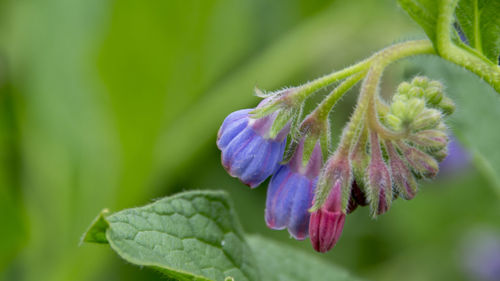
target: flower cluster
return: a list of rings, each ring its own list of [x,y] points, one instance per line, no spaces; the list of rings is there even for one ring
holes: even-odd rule
[[[344,84],[339,85],[322,103],[303,120],[299,120],[305,95],[302,88],[291,88],[266,97],[255,109],[245,109],[231,113],[224,121],[218,133],[217,145],[222,152],[222,163],[228,173],[253,188],[271,177],[267,193],[265,219],[268,226],[273,229],[287,229],[294,239],[303,240],[309,236],[314,249],[319,252],[327,252],[336,244],[342,232],[347,214],[351,213],[359,206],[369,205],[373,217],[388,212],[393,200],[399,197],[408,200],[413,198],[417,191],[417,180],[434,177],[438,173],[439,163],[447,154],[448,137],[443,119],[454,111],[454,104],[444,93],[442,84],[424,77],[416,77],[409,83],[403,81],[392,98],[392,102],[388,105],[377,96],[365,103],[369,105],[365,115],[360,108],[345,129],[337,149],[330,155],[329,142],[330,138],[328,114],[339,95],[338,88],[343,89]]]

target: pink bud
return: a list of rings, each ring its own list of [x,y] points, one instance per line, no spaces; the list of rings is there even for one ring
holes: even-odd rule
[[[371,159],[368,168],[368,177],[367,181],[370,196],[369,197],[370,205],[373,216],[379,215],[385,213],[390,207],[392,200],[392,186],[390,173],[382,157],[378,135],[376,132],[371,132],[370,138],[371,144]]]
[[[439,166],[437,161],[433,157],[422,151],[414,147],[412,147],[400,141],[397,143],[407,161],[409,165],[416,173],[428,178],[431,178],[436,176],[439,170]]]
[[[309,227],[309,233],[312,245],[315,250],[322,253],[329,251],[337,242],[342,232],[345,220],[345,214],[342,210],[342,197],[341,182],[337,180],[326,200],[319,210],[315,211],[311,215]]]
[[[312,211],[318,210],[325,202],[327,198],[336,184],[339,184],[341,191],[341,208],[344,213],[346,211],[351,190],[352,178],[352,174],[350,162],[348,155],[348,150],[344,149],[339,149],[327,161],[323,170],[319,177]]]
[[[389,162],[393,181],[394,185],[398,192],[404,199],[408,200],[412,199],[415,195],[417,190],[417,184],[415,178],[406,164],[401,158],[391,142],[387,140],[386,145],[387,151],[389,158]]]

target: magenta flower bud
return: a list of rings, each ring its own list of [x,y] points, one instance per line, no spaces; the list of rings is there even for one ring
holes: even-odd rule
[[[308,162],[304,166],[302,157],[304,153],[304,139],[302,139],[289,162],[285,165],[281,165],[277,172],[272,177],[268,189],[266,203],[265,217],[268,227],[274,229],[281,229],[288,228],[289,233],[297,240],[304,240],[308,235],[310,214],[308,210],[312,205],[313,195],[317,180],[322,164],[322,154],[319,142],[315,146]]]
[[[352,179],[352,171],[347,149],[340,149],[335,152],[335,154],[329,158],[318,180],[318,186],[315,195],[314,204],[310,211],[316,211],[323,205],[331,192],[332,188],[337,184],[339,184],[342,191],[341,205],[344,212],[346,211],[351,191]]]
[[[369,165],[367,169],[367,177],[366,184],[368,185],[370,205],[373,217],[385,213],[390,207],[392,200],[392,185],[390,173],[382,157],[378,134],[375,132],[371,132],[370,136],[371,152],[371,157]]]
[[[312,213],[309,228],[310,239],[313,247],[316,251],[323,253],[332,249],[339,239],[343,229],[346,214],[343,212],[342,201],[342,196],[341,181],[337,179],[326,200],[319,210]]]
[[[413,171],[419,175],[424,176],[422,177],[432,178],[436,176],[439,170],[439,166],[437,162],[433,157],[422,151],[414,147],[412,147],[400,141],[397,144],[401,150],[407,162]]]
[[[286,126],[273,138],[268,135],[270,131],[277,113],[272,114],[258,119],[254,119],[249,115],[252,109],[245,109],[231,113],[224,121],[218,133],[217,145],[222,153],[221,157],[223,166],[230,175],[238,178],[244,183],[253,188],[257,186],[277,170],[279,163],[282,159],[286,143],[286,136],[289,131],[289,124]]]
[[[408,200],[412,199],[415,195],[417,191],[417,183],[415,178],[406,164],[401,158],[395,148],[391,141],[386,141],[386,147],[389,158],[389,164],[391,172],[394,185],[397,191],[404,199]]]

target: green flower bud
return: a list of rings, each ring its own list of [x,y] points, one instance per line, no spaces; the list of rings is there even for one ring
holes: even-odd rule
[[[444,87],[442,83],[436,80],[434,80],[429,82],[428,87],[434,87],[440,89],[442,92],[444,89]]]
[[[422,99],[416,98],[410,98],[407,104],[407,110],[405,113],[406,119],[410,122],[412,121],[423,112],[425,107],[425,103]]]
[[[426,109],[417,116],[411,124],[411,129],[415,131],[434,128],[441,122],[442,118],[442,114],[438,110],[434,109]]]
[[[410,90],[412,87],[413,86],[409,83],[407,82],[403,82],[401,83],[400,83],[397,89],[398,94],[403,95],[407,95]]]
[[[418,87],[412,87],[408,93],[408,96],[411,97],[416,97],[420,98],[424,96],[424,90],[422,88]]]
[[[444,96],[438,105],[438,106],[442,111],[445,115],[450,115],[454,112],[456,107],[454,102],[449,98],[445,96]]]
[[[402,130],[402,121],[400,118],[393,114],[390,114],[386,115],[384,120],[385,120],[386,125],[388,126],[395,131],[399,131]]]
[[[411,83],[414,87],[415,86],[422,88],[426,88],[428,87],[429,79],[427,77],[421,76],[417,76],[415,77],[414,77]]]
[[[405,114],[406,116],[407,106],[407,101],[405,101],[401,98],[396,98],[391,105],[391,107],[390,109],[393,115],[394,115],[401,118],[402,117],[404,118]]]
[[[434,105],[438,105],[441,101],[443,98],[443,94],[442,89],[435,87],[428,87],[425,91],[425,97],[428,103]]]

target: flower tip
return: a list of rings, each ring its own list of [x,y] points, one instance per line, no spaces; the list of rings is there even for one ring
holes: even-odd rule
[[[309,231],[310,238],[313,248],[318,252],[323,253],[327,252],[333,248],[339,239],[342,232],[345,220],[345,214],[339,211],[335,212],[330,212],[322,209],[310,215],[311,217]]]

